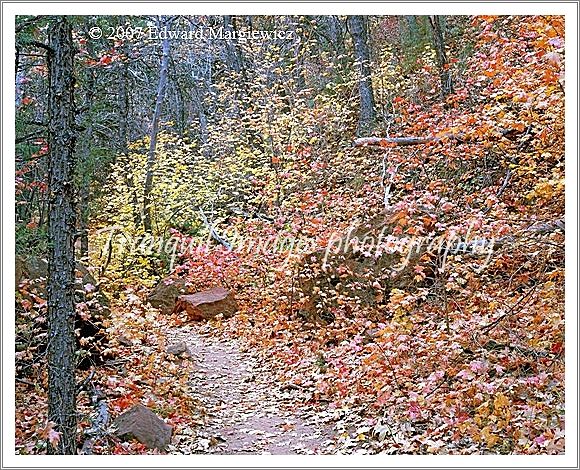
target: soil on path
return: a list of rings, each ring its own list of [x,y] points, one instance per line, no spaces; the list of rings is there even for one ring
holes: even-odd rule
[[[276,383],[269,368],[250,353],[242,351],[241,347],[232,340],[226,341],[206,333],[199,326],[189,326],[172,331],[173,340],[187,344],[194,366],[190,384],[193,392],[205,411],[204,424],[198,431],[198,444],[196,452],[220,454],[320,454],[335,453],[331,418],[325,412],[308,403],[308,391],[286,385]]]

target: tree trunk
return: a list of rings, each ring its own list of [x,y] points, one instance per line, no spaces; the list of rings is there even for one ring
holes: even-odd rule
[[[419,30],[416,18],[414,15],[408,15],[404,16],[407,25],[408,31],[408,36],[410,41],[413,42],[418,40],[419,36]]]
[[[321,21],[325,22],[328,35],[331,40],[331,44],[335,51],[336,56],[341,56],[345,55],[345,49],[343,28],[340,20],[338,16],[334,15],[326,15],[320,17]]]
[[[153,168],[156,161],[156,147],[159,122],[166,89],[168,74],[168,69],[170,46],[169,38],[166,35],[162,43],[162,56],[156,102],[152,123],[150,138],[150,145],[147,162],[146,177],[144,188],[144,199],[143,203],[144,223],[144,228],[149,234],[152,230],[151,205],[151,200],[150,196],[152,188],[153,178]],[[161,21],[161,29],[168,28],[168,22],[164,17]]]
[[[211,158],[211,150],[210,145],[208,145],[209,136],[208,125],[208,121],[204,106],[203,98],[199,89],[199,85],[195,84],[191,92],[192,102],[195,106],[199,122],[199,132],[200,146],[202,154],[205,158]]]
[[[125,42],[122,49],[124,57],[119,66],[118,73],[118,80],[119,85],[118,90],[118,112],[119,116],[118,139],[118,148],[119,154],[123,156],[126,163],[129,154],[128,145],[130,137],[128,124],[130,103],[129,96],[129,80],[128,65],[130,49],[128,42]],[[139,198],[135,186],[133,174],[127,172],[124,176],[126,185],[131,194],[132,202],[132,211],[133,221],[136,229],[140,227],[142,223],[142,209],[139,203]],[[123,16],[120,20],[120,25],[125,26],[125,20]]]
[[[65,17],[58,17],[49,28],[49,52],[48,56],[49,84],[48,109],[49,157],[49,209],[48,236],[50,241],[48,279],[48,419],[54,423],[54,429],[61,434],[57,446],[48,445],[48,453],[61,454],[76,454],[76,432],[75,345],[74,323],[75,317],[74,282],[74,235],[75,231],[74,176],[75,118],[73,64],[74,50],[70,25]]]
[[[77,214],[79,226],[80,240],[80,259],[84,258],[88,256],[89,244],[88,230],[89,216],[90,184],[92,177],[90,168],[91,148],[93,141],[93,124],[94,120],[92,114],[93,104],[96,86],[94,70],[87,70],[85,99],[82,107],[86,110],[83,119],[86,129],[78,145],[81,149],[78,153],[79,157],[77,164],[77,172],[79,184],[78,191],[78,203]]]
[[[359,73],[359,85],[360,111],[357,135],[364,135],[369,133],[372,129],[376,118],[374,97],[371,78],[370,55],[368,44],[367,21],[367,16],[348,16],[348,28],[354,43],[355,58]]]
[[[294,79],[294,88],[295,92],[299,92],[305,89],[306,85],[304,61],[306,49],[305,46],[306,40],[305,40],[303,31],[308,25],[308,17],[306,17],[306,21],[301,17],[299,17],[293,26],[295,44],[293,50],[293,58],[294,60],[292,70],[292,75]]]
[[[241,54],[237,45],[237,41],[231,41],[230,39],[226,39],[225,43],[226,49],[226,62],[229,68],[234,71],[238,73],[243,73],[243,60]],[[233,33],[237,33],[237,31],[231,15],[223,15],[223,24],[224,30]]]
[[[118,111],[119,115],[118,140],[118,150],[121,155],[128,156],[128,150],[129,134],[128,127],[129,105],[129,99],[128,82],[129,78],[128,73],[128,64],[130,49],[128,41],[124,41],[122,48],[123,59],[119,62],[118,73]],[[119,20],[119,25],[125,27],[126,20],[123,15]]]
[[[441,85],[441,95],[443,99],[453,92],[452,80],[449,71],[447,58],[446,56],[443,29],[441,23],[441,16],[431,15],[429,19],[433,35],[433,40],[436,51],[438,65],[439,69]]]
[[[90,186],[91,175],[83,174],[80,181],[79,196],[80,207],[78,211],[79,219],[80,247],[80,258],[83,259],[88,257],[89,247],[89,232],[88,228],[90,211],[89,212]],[[91,125],[87,129],[85,140],[82,145],[82,149],[80,155],[83,167],[84,167],[90,158],[90,143],[88,139],[90,135],[91,137],[93,130]],[[82,169],[86,171],[86,167]]]

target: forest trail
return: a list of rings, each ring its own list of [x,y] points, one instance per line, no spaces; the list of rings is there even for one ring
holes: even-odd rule
[[[190,382],[192,391],[205,410],[205,425],[199,430],[198,437],[202,452],[216,454],[317,454],[332,453],[333,447],[331,419],[329,415],[308,404],[308,392],[299,388],[285,387],[275,382],[268,366],[263,364],[249,352],[245,352],[234,340],[223,340],[204,332],[197,326],[187,326],[172,331],[173,340],[186,343],[195,367]]]

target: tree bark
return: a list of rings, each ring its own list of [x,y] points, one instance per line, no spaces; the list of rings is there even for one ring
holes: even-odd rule
[[[159,122],[167,84],[170,47],[169,39],[166,35],[162,43],[162,56],[160,68],[160,76],[158,85],[156,103],[154,111],[150,136],[150,145],[147,162],[146,177],[144,188],[143,213],[144,213],[144,228],[149,234],[152,230],[151,205],[152,202],[150,197],[153,183],[153,168],[156,161],[156,151],[157,137],[159,126]],[[165,17],[161,21],[161,29],[168,28],[168,22]]]
[[[75,315],[74,284],[74,242],[75,224],[74,177],[75,118],[73,64],[74,50],[71,27],[65,16],[57,18],[50,26],[48,63],[49,85],[48,107],[49,119],[49,209],[48,236],[50,241],[48,275],[48,419],[54,423],[54,429],[61,434],[56,446],[48,445],[48,454],[76,454],[76,434],[75,343],[74,325]]]
[[[431,15],[429,19],[433,35],[433,40],[436,52],[441,84],[441,96],[444,98],[453,92],[452,80],[449,71],[449,66],[446,55],[443,31],[441,23],[441,16]]]
[[[348,28],[354,43],[355,58],[359,74],[359,89],[360,107],[359,120],[357,132],[359,136],[370,132],[373,128],[376,117],[374,97],[371,78],[370,55],[368,44],[367,20],[367,16],[349,16],[347,21],[348,23]]]

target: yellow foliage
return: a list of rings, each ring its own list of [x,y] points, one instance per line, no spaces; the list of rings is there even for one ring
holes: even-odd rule
[[[496,435],[498,434],[493,433],[490,427],[486,425],[481,431],[480,437],[483,442],[485,442],[486,446],[491,449],[492,447],[496,445],[500,438]]]
[[[543,200],[548,200],[558,196],[563,196],[565,187],[564,177],[557,177],[555,178],[541,178],[539,181],[534,187],[525,197],[529,200],[534,200],[538,199]]]

